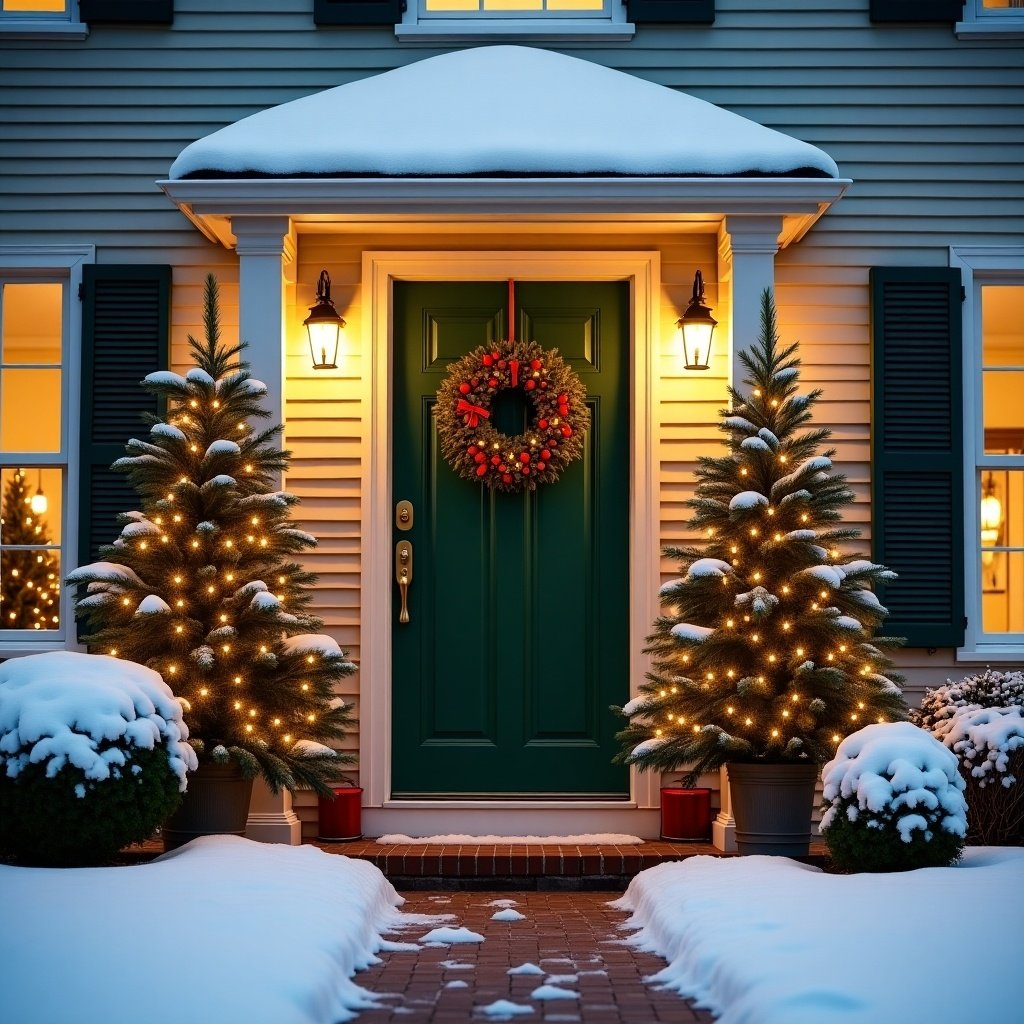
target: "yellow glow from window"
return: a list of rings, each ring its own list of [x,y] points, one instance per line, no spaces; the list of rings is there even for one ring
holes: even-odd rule
[[[2,10],[12,12],[47,13],[63,13],[67,8],[67,0],[3,0]]]

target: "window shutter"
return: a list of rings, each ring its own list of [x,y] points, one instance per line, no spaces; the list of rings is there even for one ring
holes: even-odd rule
[[[626,0],[628,19],[635,23],[692,24],[712,24],[715,19],[715,0]]]
[[[385,26],[398,24],[402,19],[402,14],[406,9],[406,0],[314,0],[314,24],[319,25],[376,25]]]
[[[81,21],[87,23],[136,23],[169,24],[173,23],[173,0],[79,0],[79,16]]]
[[[111,463],[125,454],[124,445],[132,437],[144,437],[149,433],[141,414],[159,412],[157,398],[139,386],[143,376],[168,366],[168,352],[171,267],[160,265],[101,265],[84,266],[81,396],[79,528],[79,564],[95,560],[100,545],[113,543],[120,531],[117,514],[137,507],[139,498],[123,473],[110,470]]]
[[[964,641],[964,536],[961,281],[958,269],[892,267],[871,269],[873,353],[872,530],[874,557],[899,575],[880,597],[890,613],[883,632],[906,637],[908,646],[959,647]]]
[[[964,4],[964,0],[870,0],[870,21],[875,22],[954,22],[961,19]]]

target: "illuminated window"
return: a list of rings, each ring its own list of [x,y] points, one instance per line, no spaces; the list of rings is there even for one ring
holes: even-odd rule
[[[79,20],[79,6],[75,0],[0,0],[0,38],[35,38],[58,35],[66,39],[84,39],[88,32],[88,27]]]
[[[1024,0],[965,0],[962,20],[955,25],[956,35],[961,38],[1024,38]]]
[[[402,21],[396,28],[398,38],[432,37],[441,40],[479,40],[489,37],[512,41],[568,40],[600,37],[610,41],[633,38],[633,26],[628,21],[623,0],[410,0]]]
[[[61,595],[64,485],[67,460],[64,400],[67,284],[59,280],[12,279],[0,277],[0,639],[39,634],[59,635],[62,627]]]

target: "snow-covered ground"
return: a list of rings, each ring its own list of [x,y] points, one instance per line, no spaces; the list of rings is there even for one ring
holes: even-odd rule
[[[961,1024],[965,1021],[1008,1022],[1024,1015],[1020,983],[1020,923],[1024,918],[1024,848],[968,848],[958,867],[883,874],[834,875],[785,858],[753,857],[722,859],[699,857],[642,871],[614,907],[633,912],[625,927],[639,929],[628,943],[663,956],[669,965],[650,980],[667,986],[719,1014],[720,1024],[892,1024],[921,1021],[930,1024]]]
[[[353,973],[376,961],[375,952],[392,946],[381,938],[382,932],[439,922],[441,917],[404,914],[397,908],[404,902],[377,868],[366,862],[323,853],[316,848],[261,844],[226,836],[200,839],[143,866],[61,870],[0,866],[0,1021],[33,1024],[80,1021],[92,1024],[178,1024],[185,1020],[254,1024],[331,1024],[352,1018],[356,1009],[375,1005],[373,996],[350,980]]]

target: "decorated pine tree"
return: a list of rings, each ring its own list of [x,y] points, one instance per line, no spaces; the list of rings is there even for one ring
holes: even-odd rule
[[[871,587],[896,574],[847,549],[859,531],[841,525],[843,510],[854,498],[844,476],[832,470],[833,450],[819,451],[831,431],[805,428],[821,390],[800,393],[798,346],[779,347],[772,296],[766,292],[762,301],[762,332],[757,346],[739,356],[748,372],[746,394],[730,387],[732,409],[721,411],[727,454],[700,458],[690,526],[701,540],[691,546],[668,549],[665,554],[679,560],[682,576],[661,586],[663,610],[647,643],[653,666],[639,696],[620,710],[631,722],[618,736],[623,746],[616,760],[646,769],[685,770],[684,784],[693,785],[700,773],[728,762],[826,763],[843,737],[867,724],[905,718],[906,710],[897,676],[885,652],[901,642],[873,635],[887,614]]]
[[[59,603],[60,583],[58,557],[52,552],[38,548],[51,542],[48,525],[42,514],[33,511],[33,493],[25,469],[15,469],[6,482],[0,507],[0,537],[5,547],[0,568],[0,629],[57,629],[59,625]],[[18,550],[11,546],[24,546]]]
[[[327,795],[327,782],[339,778],[340,764],[353,760],[326,745],[341,740],[351,723],[350,711],[334,691],[334,684],[355,670],[309,610],[315,576],[295,562],[296,554],[315,545],[315,538],[292,525],[289,512],[299,499],[273,486],[290,459],[274,442],[282,427],[256,430],[252,421],[269,416],[258,403],[267,390],[237,358],[243,346],[221,346],[216,280],[210,275],[205,288],[205,341],[188,340],[196,365],[183,376],[168,370],[150,374],[142,384],[167,400],[166,418],[151,416],[148,440],[131,439],[114,468],[125,471],[139,495],[140,509],[123,513],[121,536],[99,552],[102,560],[73,571],[68,582],[88,588],[75,607],[95,631],[85,639],[93,650],[143,664],[158,671],[186,705],[185,719],[201,760],[234,757],[248,774],[261,773],[272,789],[311,787]]]

